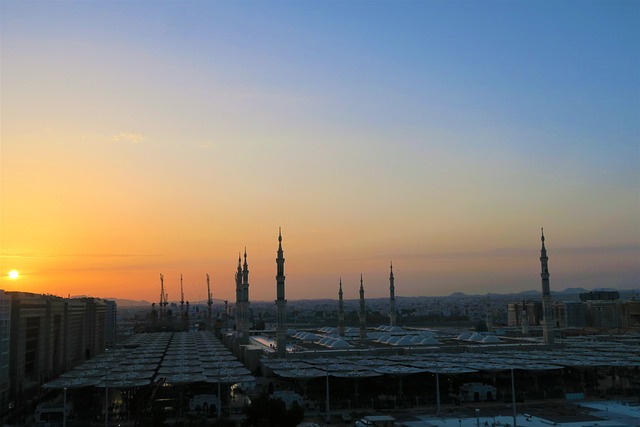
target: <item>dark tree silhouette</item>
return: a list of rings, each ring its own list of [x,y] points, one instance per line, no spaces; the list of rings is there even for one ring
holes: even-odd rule
[[[244,426],[263,427],[295,427],[302,421],[304,414],[303,409],[295,402],[290,409],[286,409],[285,403],[280,399],[271,398],[268,394],[263,394],[252,400],[251,405],[245,410],[247,415]]]

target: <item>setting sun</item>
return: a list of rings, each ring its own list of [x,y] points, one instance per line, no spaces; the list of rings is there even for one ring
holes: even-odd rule
[[[19,276],[19,272],[16,270],[12,270],[8,273],[8,277],[13,280],[17,279]]]

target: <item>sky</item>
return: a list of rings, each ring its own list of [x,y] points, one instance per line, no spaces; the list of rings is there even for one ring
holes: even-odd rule
[[[287,299],[336,298],[341,278],[346,299],[357,298],[361,273],[367,298],[387,297],[392,260],[398,296],[504,293],[540,289],[540,229],[544,226],[552,291],[570,287],[640,289],[640,1],[130,1],[0,1],[0,112],[1,290],[159,301],[160,273],[164,274],[169,301],[179,301],[181,273],[186,301],[206,300],[206,274],[210,274],[213,298],[233,301],[238,254],[247,250],[251,300],[275,300],[277,236],[282,227]],[[18,279],[8,278],[11,270],[19,271]]]

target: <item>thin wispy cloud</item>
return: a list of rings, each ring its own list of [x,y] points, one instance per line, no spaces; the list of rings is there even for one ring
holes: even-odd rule
[[[412,252],[389,254],[380,254],[352,259],[386,259],[390,258],[397,259],[421,259],[425,260],[430,259],[460,259],[481,258],[504,257],[520,257],[538,253],[539,247],[533,248],[497,248],[485,250],[475,251],[443,252]],[[586,247],[561,247],[549,249],[551,253],[566,255],[582,255],[586,254],[599,255],[640,252],[640,247],[636,245],[622,245],[620,246]]]
[[[151,257],[164,256],[161,254],[142,254],[120,253],[71,253],[49,254],[23,253],[16,252],[12,253],[6,253],[0,254],[0,258],[121,258],[144,257]]]
[[[136,133],[119,133],[121,134],[114,135],[112,138],[113,141],[118,142],[122,142],[139,143],[146,140],[146,138],[144,135]]]

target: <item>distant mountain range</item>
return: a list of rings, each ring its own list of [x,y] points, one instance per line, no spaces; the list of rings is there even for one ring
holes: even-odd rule
[[[496,294],[498,293],[476,294],[466,294],[462,292],[455,292],[449,295],[449,297],[466,297],[497,296],[537,296],[541,295],[541,291],[537,290],[529,290],[515,293]],[[593,290],[591,290],[579,287],[574,287],[568,288],[562,291],[551,291],[552,295],[564,296],[569,295],[577,295],[581,293],[589,292]],[[621,290],[609,288],[598,288],[598,290],[616,291],[621,293],[621,294],[633,292],[633,290]]]
[[[488,296],[512,296],[516,298],[537,297],[541,295],[541,291],[535,290],[529,290],[516,293],[509,293],[499,294],[495,293],[479,294],[468,294],[461,292],[456,292],[444,297],[449,298],[487,297]],[[144,300],[133,300],[117,298],[103,298],[103,299],[115,301],[119,307],[147,307],[151,305],[151,302]],[[586,292],[590,292],[591,290],[579,287],[566,288],[562,291],[551,291],[552,295],[560,296],[575,295]],[[443,298],[443,296],[428,296],[416,297],[396,296],[397,299],[424,298]],[[317,299],[311,300],[307,299],[295,300],[298,301],[307,301],[326,302],[335,301],[332,299]],[[607,288],[606,290],[618,291],[622,294],[632,293],[634,290],[620,290]],[[207,300],[191,302],[189,304],[198,305],[207,305]],[[216,306],[224,304],[224,300],[214,299],[213,301]],[[370,300],[383,300],[388,298],[373,298]],[[75,296],[71,298],[81,298],[87,296]],[[235,304],[231,300],[228,304]],[[255,301],[258,302],[267,302],[265,301]]]

